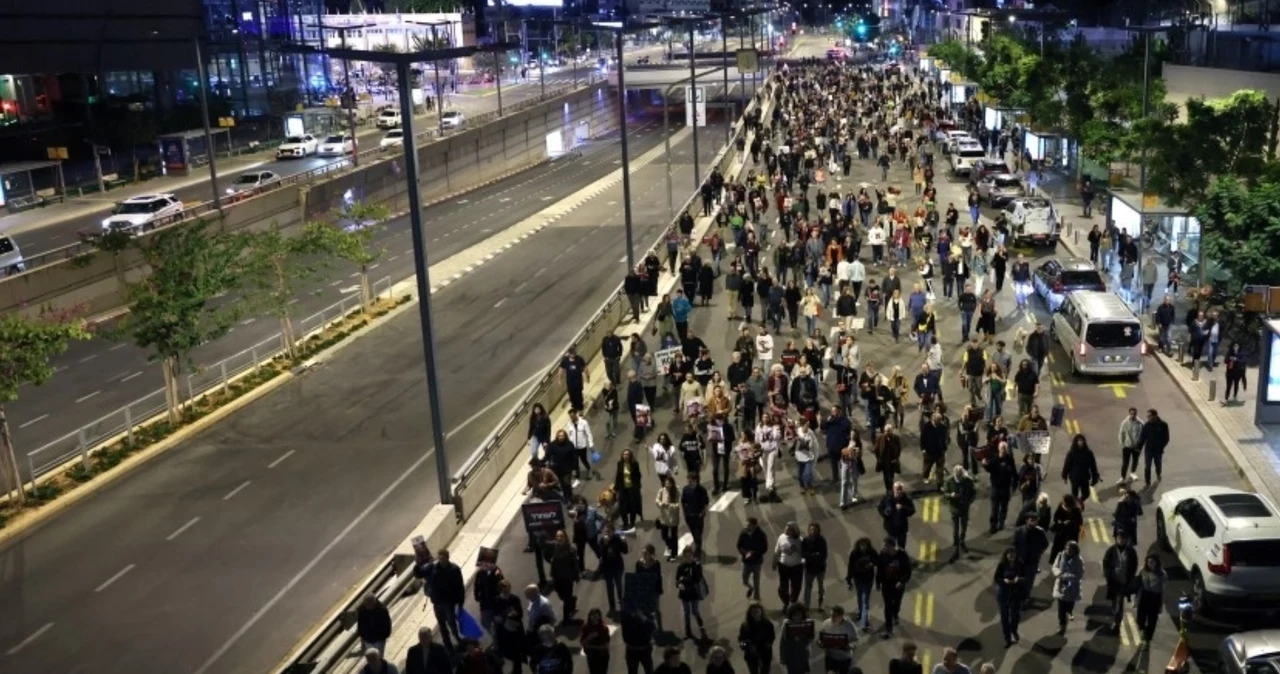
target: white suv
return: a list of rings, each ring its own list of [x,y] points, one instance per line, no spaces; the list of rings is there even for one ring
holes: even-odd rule
[[[399,111],[395,109],[384,109],[379,112],[376,121],[376,127],[380,129],[391,129],[401,127],[401,115]]]
[[[1224,487],[1203,486],[1174,489],[1162,494],[1157,509],[1157,541],[1162,548],[1173,553],[1191,578],[1194,613],[1207,615],[1217,611],[1276,611],[1280,606],[1280,511],[1261,495]]]
[[[117,203],[110,216],[102,221],[102,230],[146,231],[181,218],[184,208],[183,203],[172,194],[152,194],[136,196]]]

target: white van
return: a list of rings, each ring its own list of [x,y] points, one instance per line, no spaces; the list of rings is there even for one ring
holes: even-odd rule
[[[1029,196],[1012,199],[1004,208],[1015,245],[1026,246],[1048,246],[1056,249],[1060,236],[1058,218],[1053,203],[1045,197]]]
[[[985,158],[987,154],[980,144],[975,141],[969,141],[961,140],[956,143],[950,156],[951,168],[953,174],[957,176],[968,176],[972,172],[974,163]]]
[[[1138,377],[1143,370],[1146,345],[1141,321],[1118,295],[1104,291],[1075,291],[1068,294],[1053,317],[1049,335],[1062,346],[1069,356],[1072,373],[1086,375],[1124,375]]]
[[[25,262],[21,252],[13,239],[7,236],[0,236],[0,275],[6,276],[20,273],[26,270]]]

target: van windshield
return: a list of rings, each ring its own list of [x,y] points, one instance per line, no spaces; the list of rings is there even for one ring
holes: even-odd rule
[[[985,151],[979,146],[975,147],[962,147],[958,150],[957,155],[962,158],[981,158],[987,155]]]
[[[1096,348],[1117,348],[1134,347],[1140,344],[1142,340],[1142,332],[1141,325],[1136,322],[1116,322],[1114,323],[1093,323],[1088,326],[1086,336],[1086,343]]]

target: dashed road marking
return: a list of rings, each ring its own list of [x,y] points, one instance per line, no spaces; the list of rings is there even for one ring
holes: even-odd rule
[[[268,469],[272,469],[287,459],[294,454],[296,450],[290,450],[279,457],[267,466]]]
[[[199,522],[201,518],[197,516],[193,518],[166,537],[166,541],[172,541],[178,537],[187,530]]]
[[[129,345],[126,343],[119,343],[109,348],[108,351],[115,351],[124,348]]]
[[[24,648],[29,645],[49,630],[55,625],[52,621],[44,625],[13,647],[8,650],[6,654],[11,656],[19,653]]]
[[[121,570],[97,587],[94,591],[96,593],[100,593],[109,587],[127,574],[135,568],[137,564],[129,564]]]
[[[121,383],[126,382],[143,374],[143,371],[138,371],[131,374],[121,379]]]
[[[223,497],[222,501],[227,501],[236,496],[239,492],[248,487],[251,483],[251,481],[245,481],[227,494]]]
[[[19,429],[25,428],[45,419],[50,415],[46,413],[27,421],[23,423],[18,426]]]
[[[83,364],[96,359],[98,354],[93,354],[82,358],[77,361]]]
[[[508,298],[504,297],[494,304],[493,308],[496,309],[500,308],[506,302]]]
[[[102,391],[98,390],[76,399],[74,403],[80,403],[88,400],[98,395]]]

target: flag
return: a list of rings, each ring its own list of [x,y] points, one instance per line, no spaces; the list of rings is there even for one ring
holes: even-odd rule
[[[459,607],[458,621],[460,636],[466,639],[480,641],[484,635],[484,631],[477,621],[464,607]]]

